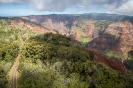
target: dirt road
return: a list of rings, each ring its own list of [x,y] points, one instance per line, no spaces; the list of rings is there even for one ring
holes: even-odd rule
[[[18,56],[15,60],[13,67],[11,68],[12,72],[11,70],[12,75],[11,84],[11,88],[17,88],[17,83],[18,71],[17,70],[19,65],[20,55],[18,55]]]

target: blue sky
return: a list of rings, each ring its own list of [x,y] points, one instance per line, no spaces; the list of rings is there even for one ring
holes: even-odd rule
[[[20,16],[33,15],[37,15],[54,14],[74,14],[91,13],[111,13],[120,14],[133,15],[133,4],[132,6],[133,0],[0,0],[0,16]]]
[[[106,8],[102,8],[98,9],[99,8],[93,8],[85,9],[81,7],[71,7],[67,8],[63,11],[39,11],[34,8],[33,8],[27,4],[0,4],[0,16],[18,16],[33,15],[39,15],[54,14],[75,14],[90,13],[106,13],[107,11],[107,9]]]

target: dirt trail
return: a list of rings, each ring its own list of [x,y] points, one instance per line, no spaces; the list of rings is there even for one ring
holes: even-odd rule
[[[17,82],[18,74],[18,70],[17,70],[19,65],[20,55],[18,55],[15,60],[13,65],[8,74],[9,79],[8,79],[10,83],[10,88],[17,88]]]
[[[11,88],[17,88],[17,83],[18,71],[19,62],[20,58],[20,56],[19,54],[14,63],[14,67],[12,77],[12,83],[11,86],[12,84]]]

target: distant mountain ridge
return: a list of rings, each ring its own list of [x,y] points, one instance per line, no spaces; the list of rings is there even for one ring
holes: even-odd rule
[[[78,31],[77,29],[81,30],[82,32],[84,29],[90,31],[86,28],[83,28],[83,26],[84,26],[88,23],[93,25],[95,27],[92,29],[98,29],[99,31],[96,30],[92,31],[93,35],[92,34],[93,38],[99,37],[96,35],[99,35],[99,32],[102,32],[101,29],[104,30],[105,30],[110,23],[115,22],[119,22],[128,21],[132,23],[133,23],[133,16],[120,15],[114,14],[98,13],[91,13],[89,14],[72,14],[74,15],[66,14],[61,14],[57,15],[59,14],[44,15],[40,15],[24,16],[20,18],[22,18],[30,21],[33,22],[40,24],[45,27],[50,28],[48,29],[53,29],[60,34],[64,34],[68,36],[75,35],[74,31]],[[97,28],[97,23],[98,25],[99,23],[103,23],[102,26],[101,26],[98,26],[100,28]],[[89,36],[84,33],[83,32],[84,36]],[[106,27],[102,29],[102,27],[103,25],[104,26]],[[106,22],[101,22],[104,21]]]

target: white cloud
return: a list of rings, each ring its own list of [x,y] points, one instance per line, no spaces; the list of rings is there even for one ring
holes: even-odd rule
[[[22,3],[24,1],[18,0],[0,0],[0,3]]]
[[[133,14],[133,0],[131,0],[127,1],[127,2],[122,4],[120,7],[113,11],[120,13],[129,14]]]
[[[95,7],[95,6],[100,8],[103,7],[101,8],[106,7],[104,8],[108,9],[109,12],[113,12],[127,14],[133,14],[133,4],[132,6],[133,0],[0,0],[0,3],[14,3],[18,4],[23,3],[29,4],[30,7],[34,8],[39,11],[55,11],[60,12],[66,10],[67,8],[74,7],[79,7],[81,6],[82,8],[89,9],[91,7]]]

